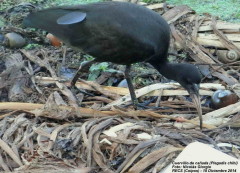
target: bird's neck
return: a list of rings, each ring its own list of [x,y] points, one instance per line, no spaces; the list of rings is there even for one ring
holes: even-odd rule
[[[178,65],[177,63],[170,63],[166,61],[167,62],[156,63],[152,64],[151,62],[151,64],[160,74],[169,79],[177,81],[177,71],[179,70]]]

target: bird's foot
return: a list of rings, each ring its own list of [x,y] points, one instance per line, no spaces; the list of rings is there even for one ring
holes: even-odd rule
[[[69,87],[68,85],[68,88],[72,93],[76,100],[78,106],[81,106],[81,100],[83,99],[79,99],[79,98],[78,94],[81,93],[85,95],[87,95],[93,97],[94,95],[84,90],[79,88],[74,85],[70,85]]]
[[[93,96],[91,97],[95,96],[95,95],[88,92],[75,86],[76,85],[70,85],[69,89],[70,89],[73,94],[75,95],[80,92],[81,93],[86,94],[84,95]]]
[[[131,103],[127,105],[124,106],[127,107],[133,105],[133,106],[136,110],[140,110],[149,109],[155,110],[159,109],[159,107],[151,106],[147,106],[154,101],[157,97],[155,97],[151,99],[143,102],[144,103],[139,103],[137,100],[132,103]]]

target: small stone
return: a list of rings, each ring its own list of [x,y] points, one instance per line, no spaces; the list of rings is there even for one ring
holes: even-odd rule
[[[5,35],[5,39],[4,40],[3,45],[7,46],[11,48],[20,48],[24,46],[26,44],[26,40],[20,35],[16,33],[11,32],[13,33],[8,33]]]

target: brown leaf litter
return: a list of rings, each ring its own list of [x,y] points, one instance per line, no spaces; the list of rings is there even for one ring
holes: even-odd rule
[[[0,54],[2,63],[5,68],[0,71],[0,92],[1,96],[0,111],[0,171],[31,172],[111,172],[127,172],[131,173],[144,172],[158,172],[172,162],[185,146],[192,142],[197,141],[212,145],[216,148],[239,159],[239,148],[230,148],[218,146],[222,143],[229,143],[239,147],[240,143],[239,128],[240,102],[215,110],[209,107],[207,103],[214,91],[228,89],[240,97],[239,70],[240,44],[240,25],[227,23],[208,16],[200,16],[196,14],[187,6],[172,6],[160,3],[146,6],[157,11],[169,22],[172,31],[171,54],[176,55],[180,52],[188,55],[188,60],[197,65],[204,76],[200,91],[203,107],[203,131],[198,130],[199,120],[196,116],[195,107],[187,97],[188,93],[175,83],[158,83],[144,86],[135,91],[137,96],[142,101],[157,97],[154,101],[150,102],[149,106],[160,106],[160,109],[134,110],[130,106],[124,107],[130,100],[128,89],[114,86],[106,86],[109,77],[116,80],[116,76],[122,76],[122,73],[106,73],[99,76],[95,82],[81,79],[75,84],[79,90],[73,91],[69,89],[69,79],[65,79],[59,76],[58,64],[62,59],[62,65],[67,63],[66,59],[70,58],[75,63],[77,58],[73,57],[82,55],[64,47],[56,48],[49,46],[45,48],[36,48],[32,50],[20,49],[12,50],[1,46],[2,53]],[[2,33],[15,32],[30,37],[38,43],[46,43],[42,34],[25,30],[18,27],[7,26],[2,29]],[[222,62],[219,57],[224,57],[226,61]],[[84,71],[82,77],[86,78]]]

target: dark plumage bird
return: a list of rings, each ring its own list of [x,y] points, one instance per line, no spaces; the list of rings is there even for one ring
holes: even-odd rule
[[[131,64],[144,61],[149,63],[161,73],[166,78],[174,80],[178,82],[188,91],[196,105],[200,119],[200,126],[202,126],[201,107],[199,97],[199,85],[201,80],[200,75],[196,67],[190,64],[185,64],[169,63],[167,60],[168,51],[170,40],[170,30],[166,21],[157,13],[142,6],[124,2],[101,2],[92,4],[73,6],[66,6],[51,8],[32,13],[24,19],[24,26],[38,28],[48,31],[56,36],[68,45],[95,57],[95,62],[104,62],[102,61],[112,62],[118,64],[126,65],[125,76],[127,80],[132,100],[136,106],[137,101],[129,73]],[[73,82],[75,84],[77,78],[75,78]]]

